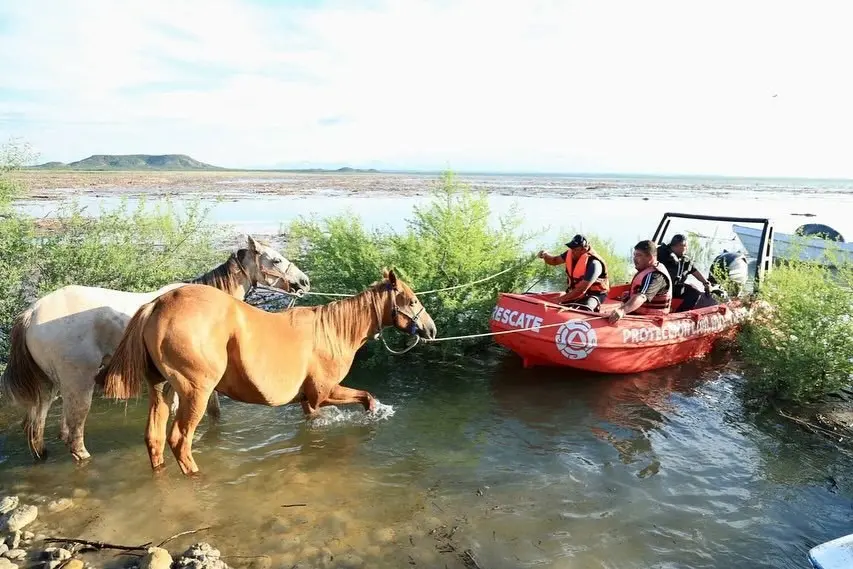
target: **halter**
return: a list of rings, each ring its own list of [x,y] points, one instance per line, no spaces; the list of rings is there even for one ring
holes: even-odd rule
[[[280,280],[286,280],[287,274],[294,265],[294,263],[288,259],[288,266],[283,272],[277,271],[270,271],[264,268],[260,260],[261,255],[258,251],[254,251],[254,263],[257,270],[264,276],[273,276]],[[245,296],[249,296],[258,286],[258,280],[250,275],[244,266],[240,261],[236,253],[232,253],[232,257],[240,270],[249,282],[250,287]],[[285,290],[281,288],[264,284],[266,287],[284,292],[289,294],[289,290]]]
[[[405,331],[411,335],[416,336],[420,323],[418,318],[425,308],[422,304],[420,309],[414,314],[403,309],[398,306],[394,295],[392,293],[391,307],[391,313],[392,319],[399,313],[409,318],[409,323]],[[377,336],[381,336],[382,324],[382,317],[376,303],[374,302],[374,309],[376,313],[378,329]],[[386,284],[385,291],[393,293],[398,289],[389,282]]]

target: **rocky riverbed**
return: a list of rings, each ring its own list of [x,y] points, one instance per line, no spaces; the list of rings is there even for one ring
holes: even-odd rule
[[[124,567],[131,569],[228,569],[228,564],[222,559],[221,552],[206,542],[195,543],[185,550],[169,552],[167,543],[134,545],[109,544],[65,537],[49,537],[49,527],[39,518],[39,510],[54,514],[68,511],[71,516],[76,502],[71,498],[63,498],[47,502],[44,498],[39,506],[31,502],[39,498],[7,495],[0,498],[0,569],[42,568],[47,569],[84,569],[88,567]],[[86,500],[85,491],[76,491],[77,500]],[[117,552],[118,556],[104,554]]]

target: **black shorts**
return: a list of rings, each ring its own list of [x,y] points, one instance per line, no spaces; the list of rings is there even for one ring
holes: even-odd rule
[[[585,296],[574,300],[561,303],[561,305],[582,310],[586,310],[594,312],[599,312],[601,306],[606,299],[606,293],[587,293]]]

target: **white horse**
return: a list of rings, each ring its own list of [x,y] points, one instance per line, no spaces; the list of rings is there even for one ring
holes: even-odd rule
[[[90,409],[97,373],[107,363],[119,342],[130,319],[140,306],[186,282],[169,284],[153,292],[137,293],[94,287],[71,285],[56,290],[35,301],[17,317],[10,334],[10,351],[8,365],[0,378],[0,389],[14,402],[28,410],[22,424],[35,459],[45,458],[44,431],[47,413],[58,392],[62,398],[61,437],[76,460],[86,460],[90,455],[84,444],[84,424]],[[204,284],[220,289],[241,300],[259,283],[286,291],[307,291],[310,287],[309,279],[301,270],[277,251],[248,236],[248,249],[240,249],[220,265],[188,282]],[[215,392],[208,401],[207,414],[215,421],[219,416],[219,402]]]

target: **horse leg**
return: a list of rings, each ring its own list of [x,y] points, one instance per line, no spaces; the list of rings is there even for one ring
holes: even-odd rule
[[[221,417],[221,407],[218,393],[214,390],[211,394],[207,404],[207,413],[211,423],[217,423]],[[164,394],[167,398],[171,395],[171,402],[170,407],[172,415],[176,414],[179,404],[179,398],[177,393],[167,384]]]
[[[169,405],[163,391],[166,381],[155,384],[149,384],[149,412],[145,438],[152,469],[156,471],[164,465],[164,454],[167,425],[170,413]]]
[[[205,412],[206,406],[210,393],[205,390],[179,394],[179,407],[168,440],[171,449],[185,475],[195,474],[199,470],[192,456],[191,450],[194,433]]]
[[[375,410],[375,398],[367,391],[354,389],[337,385],[332,388],[328,398],[320,405],[341,405],[357,403],[361,403],[364,407],[366,411],[371,412]]]
[[[90,410],[94,388],[94,384],[90,379],[95,376],[94,372],[89,374],[76,372],[75,377],[67,377],[60,387],[62,399],[64,430],[65,439],[75,460],[80,461],[88,459],[90,455],[84,444],[84,427],[86,419]]]
[[[309,420],[313,418],[317,415],[319,409],[330,394],[331,389],[326,387],[324,382],[318,382],[314,377],[309,376],[305,381],[303,385],[303,396],[301,401],[301,405],[304,413]]]

